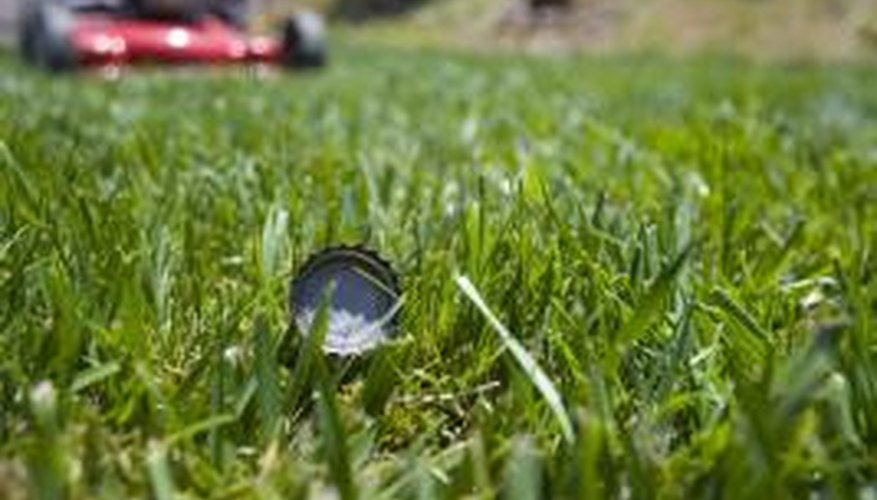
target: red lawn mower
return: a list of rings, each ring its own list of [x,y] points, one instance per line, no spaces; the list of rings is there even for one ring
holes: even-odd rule
[[[323,66],[327,58],[323,19],[315,13],[299,13],[286,20],[278,37],[251,36],[246,33],[246,0],[27,0],[19,22],[19,45],[22,58],[32,65],[53,71],[63,71],[86,67],[112,67],[140,63],[173,64],[231,64],[235,63],[268,64],[291,68],[315,68]]]

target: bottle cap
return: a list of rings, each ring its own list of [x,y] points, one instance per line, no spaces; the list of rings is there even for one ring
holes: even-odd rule
[[[341,246],[325,249],[309,258],[292,282],[290,294],[290,306],[294,324],[300,333],[306,336],[311,332],[314,321],[326,293],[331,293],[328,304],[328,323],[323,349],[326,353],[344,356],[355,356],[373,349],[391,337],[395,331],[399,311],[401,307],[401,293],[397,277],[390,264],[375,253],[362,247]]]

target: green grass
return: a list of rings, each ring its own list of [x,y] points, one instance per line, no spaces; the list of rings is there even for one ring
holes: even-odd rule
[[[337,493],[342,497],[707,497],[865,497],[877,492],[877,284],[877,94],[874,68],[843,66],[753,66],[730,60],[494,58],[342,48],[329,72],[300,77],[140,72],[114,82],[88,76],[54,79],[0,62],[0,497],[286,498]],[[394,261],[403,277],[406,305],[398,339],[363,360],[323,359],[318,332],[305,343],[287,329],[286,282],[309,253],[336,243],[366,243]]]

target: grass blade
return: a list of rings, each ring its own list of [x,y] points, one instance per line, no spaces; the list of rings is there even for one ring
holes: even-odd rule
[[[512,453],[509,460],[507,471],[507,489],[505,497],[511,500],[538,500],[543,497],[542,488],[542,473],[540,459],[536,448],[531,438],[527,437],[520,437],[515,440]]]
[[[318,393],[317,416],[324,454],[329,466],[331,478],[342,500],[351,500],[356,498],[346,433],[339,413],[334,386],[328,379],[328,373],[321,374]]]
[[[169,465],[167,461],[167,456],[165,447],[159,441],[151,441],[148,446],[148,449],[146,461],[149,479],[152,485],[154,498],[157,500],[173,500],[175,488]]]
[[[326,358],[320,347],[328,329],[329,309],[334,288],[330,286],[325,292],[316,315],[309,337],[313,340],[304,347],[310,351],[304,354],[311,358],[317,390],[317,422],[322,442],[322,446],[332,480],[342,500],[351,500],[357,497],[353,482],[353,475],[346,432],[340,414],[336,397],[336,387],[328,370]]]
[[[574,442],[574,431],[560,394],[553,383],[525,348],[507,329],[492,312],[468,277],[459,275],[456,279],[457,285],[467,297],[480,311],[499,335],[504,345],[511,353],[521,368],[541,394],[554,414],[561,429],[564,439],[569,443]]]
[[[622,342],[628,343],[641,337],[660,316],[666,301],[673,289],[673,285],[682,270],[692,251],[694,245],[689,245],[679,254],[669,266],[665,268],[651,285],[642,300],[638,305],[631,320],[622,328],[620,336]]]
[[[99,383],[117,374],[121,369],[121,365],[117,362],[109,362],[81,372],[73,381],[70,387],[70,392],[75,393],[79,392],[91,386]]]
[[[277,429],[281,411],[281,399],[279,383],[277,379],[277,364],[268,326],[264,317],[260,315],[256,319],[255,331],[256,377],[258,382],[257,397],[263,437],[267,440],[272,439]]]

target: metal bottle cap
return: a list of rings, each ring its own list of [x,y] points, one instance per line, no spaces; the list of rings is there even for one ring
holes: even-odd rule
[[[297,276],[293,279],[290,294],[290,306],[295,327],[304,335],[309,334],[327,289],[332,289],[328,310],[328,323],[323,350],[328,353],[343,356],[359,355],[374,348],[391,337],[395,330],[398,313],[401,307],[401,295],[398,279],[390,264],[373,252],[360,247],[331,247],[314,255],[308,259]]]

